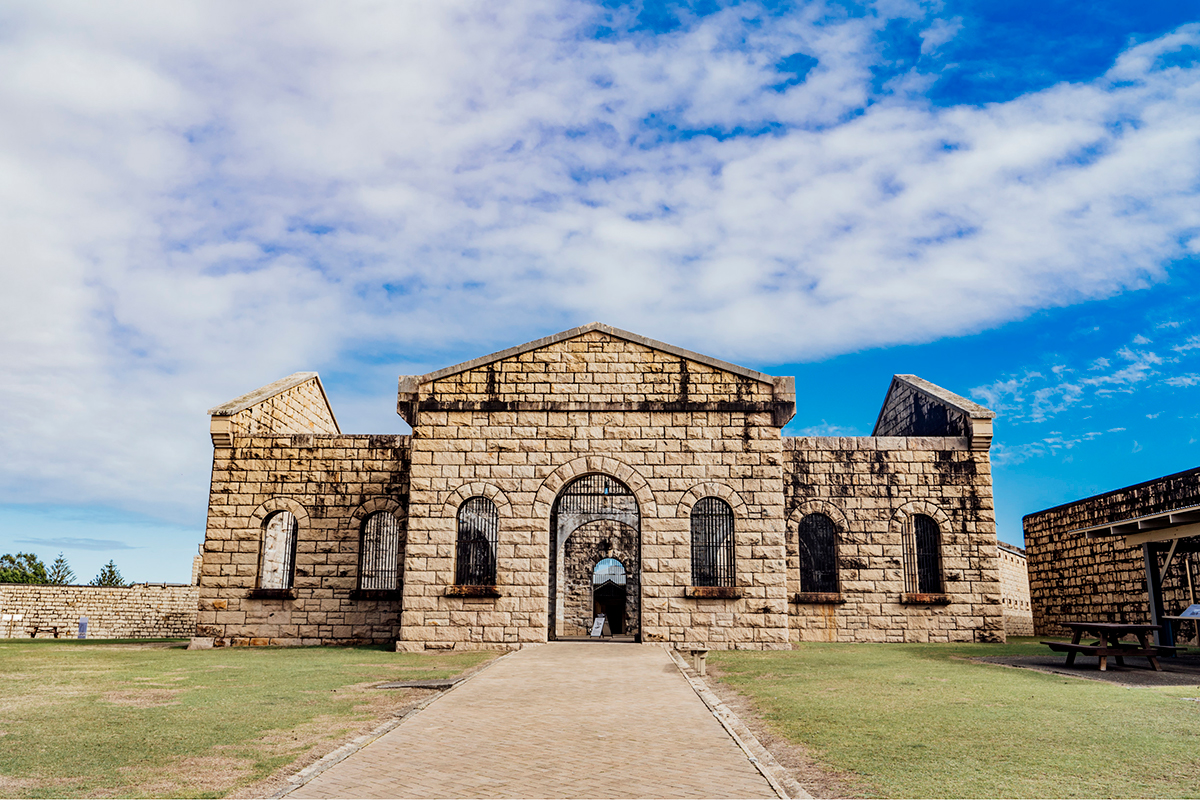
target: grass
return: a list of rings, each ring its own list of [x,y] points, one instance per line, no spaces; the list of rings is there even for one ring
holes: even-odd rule
[[[1200,797],[1200,687],[1131,688],[969,661],[972,656],[1045,654],[1045,647],[1032,640],[1017,639],[1006,645],[967,644],[941,645],[801,644],[796,650],[775,652],[730,651],[709,653],[721,681],[750,698],[770,729],[783,738],[805,746],[821,761],[859,777],[867,795],[897,797]]]
[[[160,796],[219,797],[262,780],[285,767],[335,747],[351,735],[414,699],[414,691],[371,689],[378,680],[446,678],[491,658],[489,653],[411,654],[390,652],[381,648],[249,648],[185,651],[186,642],[168,643],[0,639],[0,797]]]

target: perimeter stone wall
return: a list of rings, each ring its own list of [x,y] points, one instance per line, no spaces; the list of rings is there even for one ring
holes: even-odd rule
[[[989,458],[986,452],[972,451],[966,437],[803,437],[784,440],[788,571],[792,634],[803,641],[866,641],[893,642],[1004,641],[1005,631],[1000,602],[1000,583]],[[820,512],[830,517],[838,529],[839,596],[818,603],[801,602],[799,576],[799,521],[807,514]],[[937,520],[941,536],[941,562],[946,604],[905,602],[902,532],[913,514],[925,514]]]
[[[408,436],[295,435],[234,436],[232,447],[215,449],[207,530],[201,570],[197,636],[213,639],[215,644],[318,644],[330,641],[387,643],[399,637],[401,597],[356,599],[361,526],[368,513],[387,510],[405,524],[410,442]],[[294,588],[287,597],[255,597],[265,519],[271,512],[291,510],[298,522]]]
[[[1012,636],[1034,636],[1034,630],[1027,567],[1027,557],[1024,549],[1000,541],[999,546],[1002,603],[1006,634]]]
[[[194,635],[197,613],[198,589],[194,586],[174,584],[138,584],[128,587],[111,587],[11,584],[0,584],[0,638],[56,638],[77,638],[81,616],[88,619],[87,638],[184,638]]]
[[[1023,518],[1034,626],[1037,635],[1071,635],[1061,623],[1079,620],[1097,620],[1130,623],[1148,622],[1150,617],[1142,546],[1125,544],[1122,536],[1108,536],[1091,539],[1071,532],[1079,529],[1200,504],[1200,469],[1194,469],[1031,514]],[[1184,571],[1175,565],[1165,577],[1164,604],[1168,613],[1177,613],[1191,603]],[[1195,555],[1189,555],[1190,566],[1195,574]],[[1166,556],[1158,554],[1160,570]]]

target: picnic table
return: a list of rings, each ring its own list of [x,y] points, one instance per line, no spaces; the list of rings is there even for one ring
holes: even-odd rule
[[[1163,627],[1159,625],[1080,621],[1063,623],[1074,632],[1071,643],[1056,641],[1042,641],[1054,651],[1067,653],[1066,666],[1072,666],[1076,657],[1080,654],[1099,657],[1099,670],[1106,671],[1108,657],[1115,657],[1117,665],[1124,666],[1124,657],[1129,656],[1145,657],[1155,671],[1162,670],[1156,657],[1165,652],[1172,652],[1178,648],[1156,646],[1149,643],[1148,638],[1151,633]],[[1088,633],[1097,640],[1090,644],[1081,644],[1081,639]],[[1138,643],[1120,641],[1126,636],[1137,637]]]

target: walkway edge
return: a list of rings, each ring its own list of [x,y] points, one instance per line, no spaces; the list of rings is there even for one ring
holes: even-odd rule
[[[694,674],[680,654],[670,646],[664,646],[685,679],[734,741],[782,800],[812,800],[812,796],[776,760],[733,711],[726,706],[699,676]]]
[[[351,740],[288,778],[288,785],[269,796],[266,800],[278,800],[303,786],[328,769],[334,766],[394,729],[439,699],[446,696],[516,651],[509,651],[487,662],[453,686],[446,690],[439,691],[419,703],[401,715],[388,720],[370,731]]]

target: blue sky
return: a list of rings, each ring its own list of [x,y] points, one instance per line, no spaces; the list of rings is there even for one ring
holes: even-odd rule
[[[801,394],[789,433],[869,434],[891,373],[915,372],[999,412],[993,457],[1000,538],[1019,543],[1022,514],[1197,464],[1200,331],[1193,313],[1200,290],[1200,2],[1068,4],[1064,2],[660,3],[531,0],[518,4],[433,0],[403,4],[11,3],[0,9],[0,222],[6,290],[1,297],[0,551],[64,552],[83,580],[111,557],[134,580],[185,581],[203,531],[210,454],[205,409],[296,370],[319,370],[346,432],[403,432],[393,407],[396,380],[596,319],[775,374],[795,374]]]

